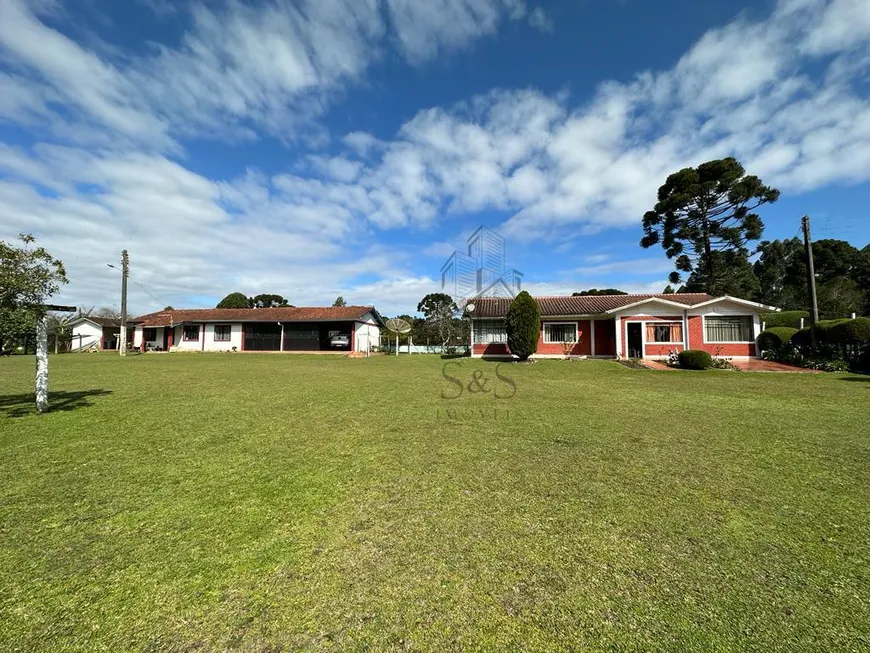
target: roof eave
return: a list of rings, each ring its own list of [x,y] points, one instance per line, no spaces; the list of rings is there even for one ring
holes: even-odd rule
[[[726,301],[730,301],[739,304],[752,307],[770,312],[778,312],[782,310],[780,308],[731,296],[727,295],[715,298],[690,306],[693,308],[698,308]]]
[[[682,309],[694,308],[700,304],[686,304],[656,297],[651,297],[629,304],[605,311],[604,314],[615,314],[623,311],[627,309],[633,308],[650,303],[660,303]]]

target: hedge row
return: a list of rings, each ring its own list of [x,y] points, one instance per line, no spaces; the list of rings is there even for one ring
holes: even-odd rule
[[[835,345],[852,345],[864,343],[870,343],[870,318],[864,317],[854,319],[824,320],[819,322],[816,327],[816,336],[819,343]],[[791,334],[789,342],[796,346],[811,346],[811,331],[810,326]]]
[[[760,319],[765,325],[766,329],[777,327],[789,327],[799,329],[802,317],[807,323],[809,320],[809,313],[806,311],[794,310],[796,311],[786,311],[760,314]]]

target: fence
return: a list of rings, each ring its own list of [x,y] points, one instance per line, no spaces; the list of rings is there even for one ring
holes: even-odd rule
[[[468,344],[449,345],[445,347],[439,344],[418,345],[411,343],[399,343],[399,354],[469,354]],[[381,340],[380,347],[380,351],[395,354],[396,348],[395,336],[391,339],[386,337]]]

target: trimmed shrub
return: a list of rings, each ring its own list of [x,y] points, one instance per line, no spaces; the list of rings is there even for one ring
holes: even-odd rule
[[[839,321],[827,328],[825,334],[825,341],[833,344],[846,345],[862,344],[866,342],[870,342],[870,318],[864,317],[860,317],[853,320],[851,319]]]
[[[679,353],[678,358],[680,366],[687,369],[700,370],[711,368],[713,364],[712,356],[708,352],[701,350],[684,350]]]
[[[800,321],[803,317],[807,323],[809,320],[809,313],[806,311],[795,310],[793,311],[786,311],[760,314],[761,321],[765,323],[765,328],[768,329],[775,327],[785,327],[800,328]]]
[[[852,371],[870,372],[870,345],[864,349],[864,350],[858,357],[853,360],[851,365]]]
[[[773,327],[764,331],[759,335],[758,344],[762,351],[778,349],[790,341],[791,337],[798,332],[798,329],[787,327]]]
[[[848,319],[830,320],[820,320],[816,326],[816,335],[818,344],[830,344],[834,342],[831,338],[837,327],[852,320]],[[792,335],[789,342],[796,347],[811,347],[811,326],[808,326]]]
[[[811,346],[811,336],[810,327],[806,327],[795,332],[790,338],[789,343],[796,347],[807,347]]]
[[[510,305],[506,317],[506,330],[509,350],[521,360],[526,360],[537,351],[540,329],[540,313],[537,303],[527,291],[521,291]]]

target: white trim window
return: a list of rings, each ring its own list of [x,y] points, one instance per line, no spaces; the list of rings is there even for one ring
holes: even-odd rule
[[[183,325],[183,341],[199,341],[200,333],[200,325]]]
[[[577,322],[545,322],[543,326],[544,343],[549,344],[553,344],[576,343],[578,339],[577,336]]]
[[[683,327],[681,322],[676,321],[672,322],[657,321],[655,322],[646,322],[646,344],[683,344]]]
[[[474,335],[474,344],[492,344],[507,343],[507,336],[505,322],[502,320],[475,320],[473,325]]]
[[[754,342],[753,316],[749,315],[742,316],[704,316],[704,341],[710,343],[749,343]]]
[[[231,325],[214,325],[214,342],[227,342],[231,341],[231,337],[232,329]]]

